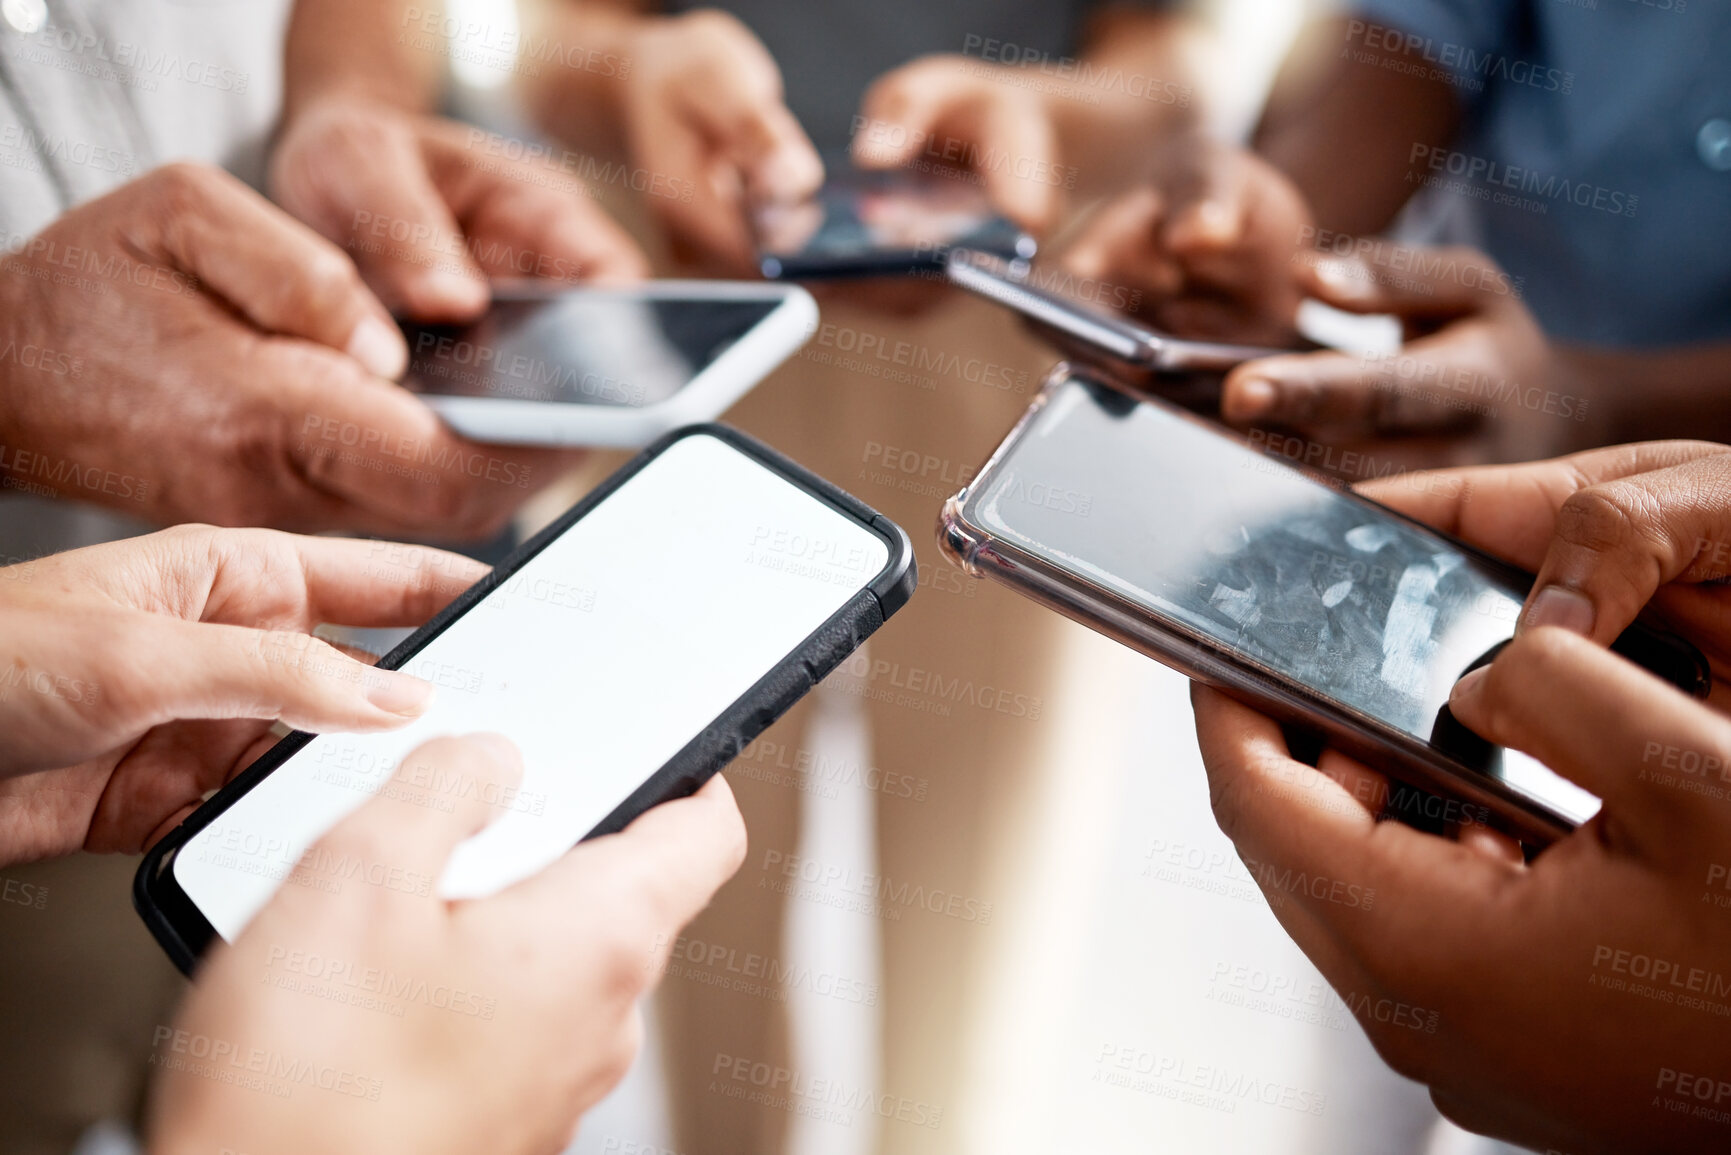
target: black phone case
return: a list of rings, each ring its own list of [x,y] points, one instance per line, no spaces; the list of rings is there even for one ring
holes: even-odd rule
[[[707,434],[729,444],[876,533],[890,548],[890,559],[876,577],[595,826],[582,840],[616,832],[657,803],[692,794],[797,702],[909,600],[917,583],[911,539],[899,526],[849,494],[753,439],[725,426],[706,423],[674,431],[639,453],[561,516],[506,557],[494,569],[379,661],[381,668],[397,668],[665,450],[685,437]],[[146,853],[133,881],[133,906],[176,966],[189,976],[216,933],[175,881],[170,868],[178,849],[313,738],[312,734],[296,732],[280,740]]]

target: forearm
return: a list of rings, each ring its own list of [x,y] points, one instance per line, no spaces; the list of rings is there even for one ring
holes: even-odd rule
[[[1363,236],[1383,231],[1414,190],[1410,177],[1414,145],[1443,145],[1456,135],[1463,111],[1448,81],[1384,66],[1396,62],[1381,49],[1353,46],[1346,17],[1333,17],[1313,22],[1289,54],[1272,91],[1254,140],[1255,149],[1288,175],[1308,200],[1320,228]]]
[[[1074,63],[1043,62],[1023,66],[1048,72],[1046,96],[1068,163],[1080,173],[1078,183],[1087,192],[1100,193],[1114,190],[1141,177],[1146,158],[1164,137],[1195,127],[1201,120],[1195,62],[1204,35],[1197,21],[1181,14],[1109,6],[1089,21],[1082,58]]]
[[[519,71],[522,100],[538,127],[579,150],[619,158],[627,153],[623,104],[626,79],[641,62],[635,60],[637,36],[653,23],[668,19],[631,0],[520,0],[519,9],[525,44],[545,45],[555,49],[549,61]],[[582,63],[574,66],[567,61],[578,58]]]
[[[444,34],[443,8],[438,0],[418,0],[413,5],[402,0],[296,0],[287,35],[285,53],[284,123],[289,121],[310,103],[332,94],[351,96],[413,112],[432,112],[438,106],[447,70],[448,41]]]

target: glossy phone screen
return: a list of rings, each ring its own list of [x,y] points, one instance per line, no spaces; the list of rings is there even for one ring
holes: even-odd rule
[[[779,298],[731,299],[646,296],[628,289],[583,288],[542,296],[497,300],[483,317],[468,326],[404,324],[411,359],[404,385],[422,394],[630,408],[654,406],[674,396],[781,305]]]
[[[1135,606],[1177,624],[1289,683],[1311,688],[1356,714],[1435,745],[1439,716],[1453,685],[1470,666],[1512,635],[1527,586],[1440,536],[1345,494],[1194,420],[1074,379],[1058,387],[1011,453],[972,488],[964,516],[981,529],[1105,588]],[[1495,750],[1483,770],[1565,816],[1582,822],[1599,808],[1597,799],[1523,754]]]
[[[566,852],[877,576],[890,559],[887,543],[870,529],[718,438],[696,434],[678,440],[401,664],[436,685],[434,705],[419,721],[389,734],[317,736],[181,846],[171,865],[176,882],[221,937],[232,940],[290,873],[314,886],[386,885],[458,898],[485,895],[537,872]],[[526,771],[517,789],[485,799],[498,807],[493,824],[458,847],[439,880],[406,877],[381,863],[301,858],[320,836],[384,786],[407,754],[432,736],[483,730],[503,732],[520,746]],[[443,809],[477,784],[459,773],[410,767],[406,784],[390,786],[412,802]],[[379,566],[403,563],[390,546],[380,545]]]

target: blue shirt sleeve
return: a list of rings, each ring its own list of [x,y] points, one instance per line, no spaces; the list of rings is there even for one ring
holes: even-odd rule
[[[1436,63],[1447,70],[1457,67],[1454,62],[1518,54],[1527,13],[1527,0],[1348,0],[1344,11],[1349,21],[1346,50],[1374,48]],[[1462,85],[1460,95],[1471,104],[1475,93],[1474,86]],[[1396,30],[1407,35],[1397,48]]]

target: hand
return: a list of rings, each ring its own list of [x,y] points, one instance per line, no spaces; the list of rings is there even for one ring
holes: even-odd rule
[[[1294,939],[1324,972],[1395,1070],[1429,1084],[1440,1109],[1462,1125],[1533,1146],[1572,1150],[1698,1150],[1718,1143],[1724,1123],[1692,1112],[1697,1104],[1720,1111],[1731,1098],[1718,1017],[1731,1011],[1731,995],[1716,978],[1731,948],[1731,900],[1724,849],[1731,841],[1731,721],[1603,649],[1657,590],[1657,604],[1724,668],[1726,607],[1714,580],[1724,574],[1731,452],[1701,443],[1662,443],[1604,450],[1550,462],[1392,478],[1364,488],[1369,495],[1541,573],[1514,640],[1491,665],[1462,679],[1449,703],[1457,718],[1491,741],[1528,753],[1605,800],[1599,816],[1525,865],[1513,844],[1481,827],[1464,827],[1457,843],[1377,820],[1365,801],[1387,796],[1381,776],[1331,750],[1312,769],[1291,759],[1278,725],[1208,688],[1194,690],[1198,728],[1216,814]],[[1333,890],[1286,886],[1293,877],[1342,882],[1376,898],[1355,906],[1313,897]]]
[[[285,885],[232,946],[217,946],[173,1029],[158,1030],[157,1061],[168,1069],[158,1087],[152,1155],[237,1149],[257,1155],[397,1151],[518,1155],[558,1151],[570,1141],[579,1117],[624,1076],[642,1036],[636,1001],[653,985],[679,930],[739,867],[745,850],[744,826],[724,780],[718,776],[692,797],[656,806],[621,833],[581,844],[548,870],[485,900],[457,901],[347,882],[336,892]],[[486,803],[521,773],[516,749],[498,735],[430,741],[404,759],[399,777],[434,766],[437,778],[474,781],[478,788],[455,794],[453,813],[407,801],[417,792],[385,790],[337,827],[309,853],[309,860],[386,860],[419,876],[437,878],[455,845],[487,824]],[[362,997],[375,990],[386,1011],[325,997],[334,971]],[[260,1083],[286,1086],[287,1097],[218,1080],[250,1071]],[[211,1055],[201,1072],[174,1069],[176,1057]],[[308,1070],[323,1078],[290,1079],[281,1071]]]
[[[877,79],[865,95],[852,150],[854,163],[866,169],[892,169],[911,165],[975,171],[997,210],[1037,237],[1045,235],[1057,224],[1065,189],[1075,184],[1075,171],[1061,163],[1059,139],[1047,100],[1035,89],[1019,83],[1018,69],[958,55],[923,56]]]
[[[364,626],[418,626],[487,571],[480,563],[442,551],[384,543],[188,526],[0,568],[0,863],[41,858],[78,850],[136,853],[156,840],[263,749],[272,720],[312,731],[372,731],[402,726],[425,711],[432,687],[406,674],[373,669],[309,635],[318,623]]]
[[[1477,431],[1490,417],[1520,457],[1579,441],[1588,409],[1582,398],[1557,386],[1548,342],[1519,297],[1519,285],[1485,256],[1465,248],[1407,248],[1376,241],[1372,259],[1307,254],[1294,266],[1301,291],[1332,306],[1360,314],[1392,313],[1404,324],[1405,344],[1392,356],[1365,356],[1332,351],[1274,357],[1243,364],[1225,378],[1221,414],[1232,423],[1289,426],[1317,436],[1346,439],[1439,433],[1462,435]]]
[[[602,281],[638,279],[647,274],[647,260],[620,227],[587,199],[579,183],[559,170],[504,156],[498,137],[446,120],[413,114],[360,98],[335,95],[302,106],[284,127],[269,168],[272,196],[288,211],[349,252],[366,281],[397,314],[428,321],[462,321],[480,314],[489,302],[488,277]]]
[[[799,202],[814,193],[823,181],[823,166],[814,147],[784,102],[780,72],[767,50],[737,18],[718,10],[700,10],[677,16],[640,19],[632,24],[624,55],[635,62],[624,83],[620,106],[627,148],[635,163],[690,196],[650,197],[676,245],[727,271],[755,271],[755,249],[748,211],[755,202]]]
[[[1125,288],[1142,299],[1141,313],[1157,326],[1185,337],[1286,346],[1296,339],[1296,315],[1305,287],[1299,261],[1302,239],[1313,226],[1302,196],[1278,170],[1248,151],[1216,144],[1195,133],[1170,138],[1153,157],[1151,182],[1108,203],[1085,227],[1063,255],[1062,264],[1073,275]]]
[[[89,499],[161,523],[187,521],[471,537],[496,531],[535,488],[553,480],[567,455],[547,450],[493,449],[456,437],[420,399],[391,383],[408,361],[402,334],[341,252],[218,169],[175,163],[67,212],[0,267],[0,348],[24,351],[0,362],[0,469],[13,485]]]
[[[1689,638],[1707,655],[1720,679],[1731,676],[1731,494],[1731,447],[1706,442],[1670,441],[1612,447],[1534,463],[1403,475],[1360,487],[1366,495],[1538,574],[1516,629],[1559,626],[1608,646],[1649,604],[1659,618]],[[1714,701],[1731,693],[1716,685]]]
[[[1731,756],[1731,727],[1723,717],[1614,655],[1562,630],[1542,628],[1519,637],[1498,657],[1476,689],[1463,682],[1450,705],[1461,720],[1494,742],[1524,750],[1606,800],[1602,813],[1531,863],[1377,820],[1359,799],[1374,795],[1375,774],[1331,750],[1313,767],[1292,760],[1277,724],[1213,690],[1197,687],[1192,698],[1215,811],[1284,926],[1354,1012],[1381,1056],[1399,1073],[1427,1084],[1440,1111],[1462,1126],[1532,1147],[1571,1151],[1701,1151],[1721,1144],[1724,1124],[1689,1115],[1704,1087],[1711,1108],[1725,1078],[1723,961],[1731,955],[1731,912],[1721,906],[1725,847],[1731,843],[1731,785],[1714,780],[1717,798],[1691,792],[1688,775],[1663,772],[1653,749]],[[1328,901],[1338,882],[1343,894],[1375,894],[1367,908]]]

